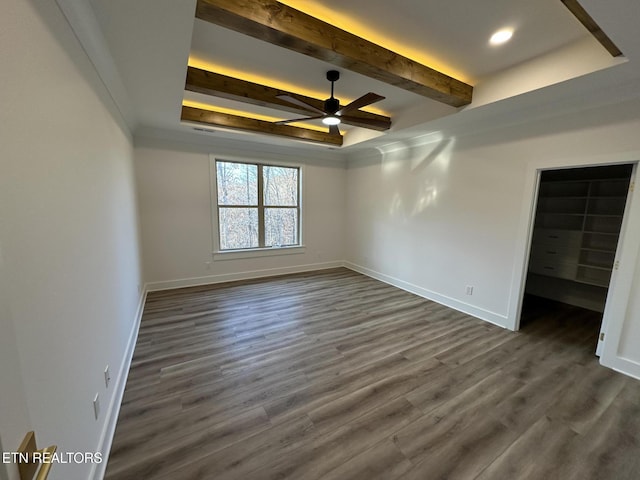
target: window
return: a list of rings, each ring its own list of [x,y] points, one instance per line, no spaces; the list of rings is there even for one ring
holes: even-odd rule
[[[220,251],[292,246],[300,245],[300,168],[216,160],[217,205],[219,245]]]

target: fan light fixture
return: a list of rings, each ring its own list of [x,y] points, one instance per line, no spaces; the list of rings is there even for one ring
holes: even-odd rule
[[[329,126],[338,125],[342,122],[341,121],[337,116],[327,116],[322,119],[322,123]]]

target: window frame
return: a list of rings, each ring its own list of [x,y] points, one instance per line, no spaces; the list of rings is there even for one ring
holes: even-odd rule
[[[212,254],[213,260],[229,260],[245,258],[306,253],[303,241],[304,210],[303,189],[304,165],[285,161],[274,161],[224,155],[210,154],[210,191],[212,230]],[[219,205],[218,201],[217,168],[217,162],[243,163],[257,166],[258,192],[258,205]],[[258,247],[235,249],[222,249],[220,238],[220,208],[256,208],[258,212]],[[271,167],[294,168],[298,170],[298,189],[297,206],[290,206],[264,205],[264,187],[263,170],[265,166]],[[282,246],[264,246],[266,234],[264,214],[268,208],[289,208],[297,210],[297,244]]]

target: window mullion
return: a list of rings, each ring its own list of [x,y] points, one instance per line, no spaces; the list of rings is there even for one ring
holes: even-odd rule
[[[263,169],[263,165],[258,164],[258,221],[258,225],[259,229],[258,233],[259,247],[265,247],[265,231],[264,192]]]

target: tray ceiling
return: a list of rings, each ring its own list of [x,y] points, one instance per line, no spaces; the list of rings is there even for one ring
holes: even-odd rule
[[[337,65],[195,18],[196,0],[176,2],[171,0],[90,0],[108,45],[130,94],[140,125],[149,128],[183,130],[191,128],[179,122],[182,105],[239,114],[245,117],[264,116],[275,119],[293,118],[297,115],[277,109],[184,90],[187,65],[323,100],[329,96],[329,86],[324,74]],[[388,2],[381,0],[322,1],[308,0],[284,0],[285,4],[471,85],[486,84],[500,74],[582,42],[589,45],[595,56],[602,55],[602,49],[560,0],[490,0],[483,2],[470,2],[463,0],[405,0],[401,2]],[[427,119],[455,114],[460,110],[369,76],[338,66],[342,76],[335,86],[335,94],[343,105],[367,92],[374,92],[387,98],[364,110],[391,117],[393,125],[387,133],[374,132],[370,135],[350,134],[361,127],[341,125],[347,145],[352,145],[348,138],[368,138],[391,134],[403,127],[419,124],[421,110]],[[504,27],[514,28],[512,41],[498,47],[489,46],[488,40],[493,32]],[[233,137],[234,133],[222,128],[224,134]],[[318,121],[307,126],[322,128]],[[269,141],[260,134],[256,141]]]

